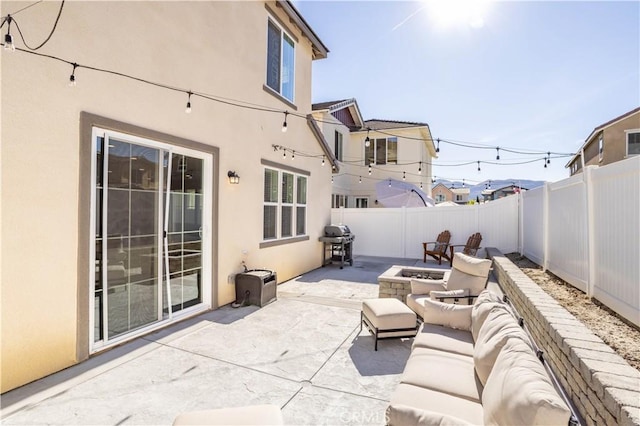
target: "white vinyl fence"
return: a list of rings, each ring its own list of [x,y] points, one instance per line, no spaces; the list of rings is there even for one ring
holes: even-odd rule
[[[477,205],[472,205],[429,208],[406,208],[332,209],[332,224],[346,224],[356,236],[353,247],[354,254],[361,255],[406,258],[423,258],[422,242],[435,241],[439,233],[447,229],[451,232],[451,244],[465,244],[469,236],[476,232],[480,232],[483,238],[481,246],[499,248],[504,253],[518,251],[518,197],[507,197],[494,202]]]
[[[480,232],[483,236],[482,247],[496,247],[504,253],[518,251],[640,327],[640,155],[602,167],[589,166],[579,175],[513,196],[478,205],[428,208],[412,208],[332,209],[332,223],[348,225],[356,237],[353,248],[354,254],[376,256],[406,258],[423,258],[422,242],[435,240],[440,231],[447,229],[452,233],[451,244],[464,244],[471,233]]]
[[[583,173],[559,182],[551,183],[523,194],[522,213],[524,228],[522,232],[522,251],[524,255],[610,308],[640,327],[640,157],[636,156],[604,167],[587,166]]]

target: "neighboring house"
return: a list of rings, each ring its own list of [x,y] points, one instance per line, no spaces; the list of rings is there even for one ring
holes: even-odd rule
[[[570,169],[570,174],[573,175],[582,171],[582,166],[595,165],[605,165],[622,160],[631,156],[640,154],[640,107],[639,107],[595,128],[587,138],[585,142],[580,149],[565,166]]]
[[[311,61],[327,57],[328,50],[289,1],[240,2],[67,2],[53,37],[38,53],[77,62],[80,66],[18,50],[1,52],[2,138],[2,304],[1,393],[88,359],[90,355],[201,312],[235,301],[234,277],[243,267],[273,269],[280,282],[321,266],[323,226],[330,222],[331,168],[338,165],[311,116]],[[58,11],[57,2],[41,2],[16,16],[26,40],[39,39]],[[25,7],[23,2],[1,2],[3,17]],[[319,155],[282,159],[282,151],[272,146]],[[165,88],[115,74],[120,73],[171,87]],[[11,29],[18,48],[24,49],[13,25]],[[85,67],[104,68],[114,73],[99,72]],[[72,74],[77,86],[66,87]],[[282,133],[283,117],[289,131]]]
[[[452,193],[454,198],[451,200],[457,204],[463,205],[468,203],[469,199],[470,192],[470,188],[466,187],[454,188],[453,186],[450,190]]]
[[[356,99],[342,100],[312,104],[314,118],[318,121],[324,136],[339,162],[340,168],[333,178],[332,207],[349,207],[356,208],[381,207],[376,198],[375,183],[390,178],[413,183],[431,197],[430,185],[432,172],[431,162],[436,156],[435,148],[428,124],[412,122],[372,119],[363,121]]]
[[[514,184],[508,186],[493,190],[488,189],[482,191],[483,201],[491,201],[499,199],[510,195],[514,195],[527,190],[527,189]]]
[[[454,195],[450,188],[442,183],[438,183],[437,185],[433,186],[432,191],[432,197],[437,205],[440,203],[454,200]]]

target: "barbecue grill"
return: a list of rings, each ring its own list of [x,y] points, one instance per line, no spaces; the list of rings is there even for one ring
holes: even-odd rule
[[[336,263],[340,265],[341,270],[346,262],[353,266],[353,243],[355,236],[346,225],[332,225],[324,226],[324,236],[318,240],[324,243],[323,252],[323,266],[329,264]],[[327,252],[330,255],[327,257]]]

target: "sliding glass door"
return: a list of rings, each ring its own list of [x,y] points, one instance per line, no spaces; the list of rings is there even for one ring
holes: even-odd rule
[[[210,281],[210,242],[205,223],[210,223],[211,190],[212,162],[211,155],[122,134],[94,129],[94,195],[91,206],[94,210],[92,268],[93,281],[91,302],[93,306],[92,350],[97,350],[174,319],[187,309],[204,309],[211,305],[210,289],[203,284]]]

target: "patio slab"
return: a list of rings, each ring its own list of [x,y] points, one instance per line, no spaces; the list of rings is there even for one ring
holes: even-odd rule
[[[384,412],[391,394],[398,382],[409,354],[411,339],[381,341],[377,353],[373,349],[373,339],[366,330],[359,334],[361,300],[378,297],[377,276],[394,264],[416,265],[417,259],[356,258],[353,267],[329,266],[315,270],[278,286],[278,300],[262,308],[253,306],[234,309],[228,306],[189,319],[95,356],[80,364],[2,395],[2,423],[7,425],[60,424],[122,424],[169,425],[179,413],[186,411],[257,404],[273,404],[281,406],[286,424],[384,424]]]

